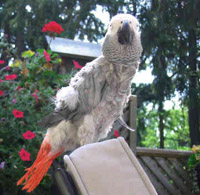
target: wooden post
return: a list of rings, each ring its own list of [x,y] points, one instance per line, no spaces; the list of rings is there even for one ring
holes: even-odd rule
[[[65,74],[66,74],[67,70],[66,72],[66,58],[65,57],[61,57],[62,61],[61,63],[60,72],[58,73]]]
[[[137,113],[136,114],[137,106],[137,96],[134,95],[130,97],[129,104],[129,126],[135,130],[134,132],[131,132],[130,130],[129,137],[129,142],[131,150],[135,153],[133,154],[136,154],[136,119]]]

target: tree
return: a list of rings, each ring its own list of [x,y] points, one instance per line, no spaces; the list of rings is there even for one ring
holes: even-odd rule
[[[197,41],[200,39],[200,35],[196,31],[200,25],[199,18],[200,20],[199,14],[196,10],[200,8],[200,2],[195,0],[194,5],[187,3],[186,6],[188,7],[189,13],[193,13],[191,17],[187,13],[187,17],[190,17],[191,24],[191,25],[188,30],[188,37],[189,55],[188,57],[190,74],[189,77],[189,91],[188,89],[189,101],[188,105],[189,113],[189,119],[190,131],[191,145],[195,145],[200,144],[200,102],[199,104],[200,97],[199,99],[200,95],[199,89],[200,90],[199,84],[199,80],[198,69],[199,71],[197,60],[197,56],[199,55],[198,51],[199,45]]]
[[[140,11],[141,15],[139,16],[142,23],[142,36],[144,52],[143,59],[144,57],[144,64],[147,58],[153,66],[153,70],[152,72],[155,77],[152,85],[152,89],[154,94],[155,100],[154,98],[154,103],[158,105],[159,123],[158,123],[160,134],[160,148],[164,148],[164,127],[165,129],[164,120],[165,111],[163,107],[164,101],[171,98],[174,93],[174,87],[171,79],[168,74],[168,68],[170,64],[171,58],[168,54],[171,47],[170,43],[172,42],[173,38],[171,30],[167,25],[169,21],[169,15],[166,13],[167,5],[165,2],[156,1],[152,1],[151,6],[140,7]]]
[[[41,30],[44,24],[54,20],[63,26],[64,30],[62,36],[68,38],[73,39],[76,37],[83,39],[86,34],[89,41],[96,41],[103,36],[104,32],[104,26],[102,22],[91,12],[96,9],[96,5],[98,4],[98,1],[81,1],[83,0],[71,1],[68,0],[62,1],[57,0],[53,1],[45,0],[41,1],[37,0],[33,1],[29,0],[28,1],[22,0],[3,0],[0,4],[0,30],[3,34],[0,35],[1,37],[6,34],[9,43],[16,47],[18,56],[19,58],[21,53],[26,48],[34,50],[39,47],[43,48],[47,46],[45,39]],[[1,58],[6,61],[6,54],[2,52]],[[105,4],[109,2],[106,1]]]
[[[160,139],[160,147],[164,147],[164,135],[165,125],[164,121],[165,113],[163,106],[164,101],[174,96],[174,92],[177,90],[182,97],[182,103],[188,107],[188,117],[189,121],[191,145],[196,144],[200,144],[200,128],[199,123],[200,119],[199,114],[200,107],[199,104],[200,90],[199,83],[198,64],[200,32],[199,31],[199,19],[200,17],[199,12],[200,2],[196,0],[192,1],[174,1],[168,0],[164,1],[160,0],[153,0],[151,1],[147,1],[143,4],[139,1],[132,3],[137,6],[138,16],[141,24],[142,32],[142,41],[144,50],[142,60],[142,68],[146,67],[147,65],[152,66],[153,71],[152,72],[155,78],[150,88],[154,95],[155,99],[151,101],[158,105]],[[148,95],[152,92],[146,94]]]

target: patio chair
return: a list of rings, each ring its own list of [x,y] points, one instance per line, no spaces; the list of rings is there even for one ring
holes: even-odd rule
[[[113,139],[91,144],[86,145],[79,148],[74,151],[69,155],[64,155],[64,164],[66,168],[66,173],[58,174],[63,179],[57,179],[57,184],[60,185],[60,191],[62,195],[66,194],[75,195],[142,195],[156,195],[157,193],[154,188],[151,182],[128,145],[122,137],[117,138],[119,139]]]

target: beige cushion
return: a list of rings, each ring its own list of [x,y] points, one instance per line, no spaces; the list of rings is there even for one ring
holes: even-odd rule
[[[91,144],[86,145],[79,148],[69,155],[65,155],[64,158],[65,166],[66,164],[68,170],[72,175],[76,184],[80,194],[87,195],[149,195],[147,194],[155,195],[157,194],[155,190],[148,177],[125,141],[121,136],[120,138],[116,139],[109,140],[97,143]]]

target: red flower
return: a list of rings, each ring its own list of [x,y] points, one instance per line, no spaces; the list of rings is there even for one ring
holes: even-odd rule
[[[6,75],[5,78],[7,80],[13,80],[17,78],[17,75],[15,74],[11,74],[13,75]]]
[[[30,161],[30,153],[26,151],[26,150],[22,148],[19,153],[20,156],[23,161]]]
[[[4,64],[6,62],[4,60],[0,60],[0,64]]]
[[[115,137],[119,137],[119,133],[118,130],[114,130],[114,135]]]
[[[81,69],[82,67],[77,61],[73,60],[74,68],[75,69]]]
[[[24,117],[24,113],[18,110],[14,109],[12,112],[15,118],[23,118]]]
[[[4,96],[4,92],[0,90],[0,96]]]
[[[19,91],[21,90],[21,86],[18,86],[16,90]]]
[[[9,71],[10,69],[9,65],[8,67],[7,65],[6,70]]]
[[[25,138],[24,139],[28,140],[32,139],[36,136],[35,133],[34,133],[29,130],[26,131],[26,132],[21,135]]]
[[[55,33],[59,34],[63,31],[64,31],[62,27],[61,28],[61,24],[60,26],[57,22],[54,21],[52,21],[50,22],[43,27],[42,32],[47,32],[47,31],[51,33]]]
[[[35,93],[31,94],[34,98],[35,96],[36,104],[38,101],[38,94],[37,96],[38,90],[36,88]]]
[[[0,78],[0,82],[3,82],[2,78],[1,80]]]
[[[44,50],[43,54],[47,62],[51,61],[50,54],[45,51],[47,50]]]

